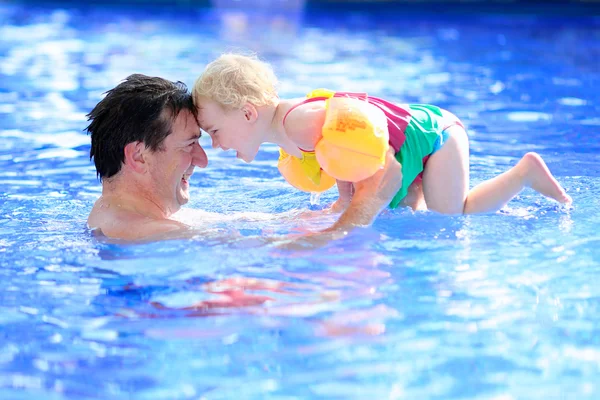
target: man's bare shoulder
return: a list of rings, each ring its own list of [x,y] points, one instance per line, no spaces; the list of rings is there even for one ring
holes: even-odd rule
[[[134,240],[144,239],[149,237],[181,230],[187,229],[188,226],[178,221],[168,219],[160,220],[152,219],[130,211],[107,207],[99,207],[97,204],[92,210],[88,218],[88,227],[91,229],[99,229],[103,235],[113,239]]]

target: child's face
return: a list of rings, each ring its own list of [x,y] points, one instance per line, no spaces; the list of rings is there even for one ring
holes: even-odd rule
[[[220,148],[225,151],[232,149],[237,151],[237,157],[248,163],[254,160],[261,143],[260,136],[254,118],[249,117],[244,108],[240,109],[233,109],[229,110],[224,108],[219,104],[207,98],[200,98],[197,105],[199,112],[199,120],[201,129],[209,134],[212,140],[212,148]]]

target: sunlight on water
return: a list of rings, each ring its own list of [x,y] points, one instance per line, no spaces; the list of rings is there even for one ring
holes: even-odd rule
[[[313,9],[296,0],[274,10],[263,1],[254,1],[251,12],[236,2],[215,0],[211,9],[112,8],[0,5],[0,332],[0,398],[223,399],[343,398],[348,399],[442,398],[447,399],[598,398],[600,373],[599,310],[600,242],[600,182],[597,158],[599,55],[597,20],[497,15],[464,16],[426,11],[376,14]],[[279,73],[281,97],[301,96],[317,87],[369,92],[400,102],[431,102],[453,111],[469,126],[472,185],[509,169],[527,151],[538,151],[574,200],[573,207],[563,207],[527,189],[496,215],[450,217],[402,209],[384,212],[371,228],[361,228],[321,248],[287,248],[283,239],[268,245],[263,238],[326,229],[337,217],[320,211],[337,198],[333,190],[316,197],[295,191],[276,172],[277,147],[264,145],[253,164],[241,163],[233,154],[216,152],[203,137],[210,165],[192,175],[191,202],[176,217],[191,226],[194,237],[133,244],[99,238],[85,228],[87,214],[102,190],[90,160],[85,114],[119,81],[134,71],[192,83],[209,59],[232,48],[256,51]]]

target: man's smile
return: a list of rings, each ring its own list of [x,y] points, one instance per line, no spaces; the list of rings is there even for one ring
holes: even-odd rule
[[[181,180],[185,186],[189,186],[189,181],[194,172],[194,168],[192,167],[186,171],[183,175]]]

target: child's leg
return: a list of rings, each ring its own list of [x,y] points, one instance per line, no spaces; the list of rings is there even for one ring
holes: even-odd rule
[[[446,129],[449,136],[443,146],[431,156],[428,160],[423,173],[423,191],[428,209],[446,214],[462,214],[469,189],[469,149],[468,138],[465,131],[462,127],[456,125]]]
[[[536,191],[561,203],[571,203],[572,200],[552,175],[542,158],[536,153],[527,153],[513,168],[487,181],[482,182],[470,191],[465,204],[464,214],[468,214],[497,211],[501,208],[525,187],[530,187]]]
[[[541,157],[534,153],[528,153],[521,159],[515,167],[493,178],[478,185],[469,192],[468,187],[469,172],[468,163],[468,138],[463,128],[459,126],[452,126],[450,136],[442,148],[430,157],[424,171],[423,180],[425,198],[429,209],[446,214],[466,214],[494,212],[501,208],[525,187],[530,187],[537,191],[562,203],[570,203],[571,199],[551,174]]]

